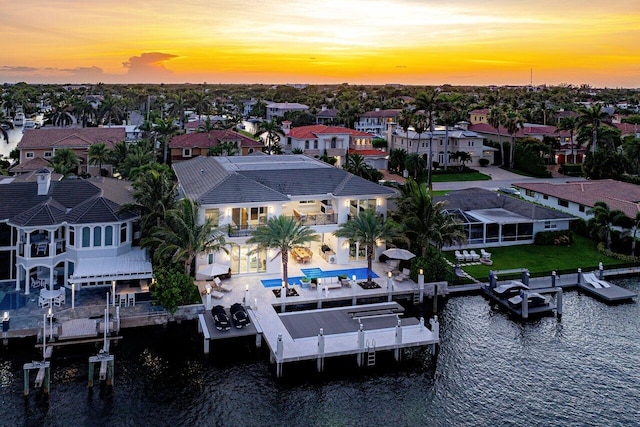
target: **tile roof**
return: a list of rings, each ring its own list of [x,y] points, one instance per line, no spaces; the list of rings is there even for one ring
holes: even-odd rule
[[[63,222],[72,223],[93,223],[114,222],[135,217],[132,212],[119,212],[120,206],[133,201],[131,184],[126,181],[122,181],[111,178],[97,178],[90,180],[76,178],[58,181],[52,180],[47,194],[38,196],[38,184],[32,180],[18,180],[0,185],[0,216],[0,221],[4,220],[18,226],[42,226],[59,224]]]
[[[109,149],[116,143],[126,140],[126,128],[42,128],[26,130],[17,148],[21,150],[26,149],[43,149],[55,147],[59,148],[64,147],[88,147],[94,144],[101,143],[105,143]]]
[[[169,144],[169,148],[205,148],[212,147],[225,142],[239,142],[241,147],[262,147],[263,143],[250,138],[232,130],[213,130],[208,133],[202,132],[198,132],[179,135],[172,138]]]
[[[490,109],[476,109],[471,111],[470,110],[469,115],[477,114],[475,115],[485,115],[489,113],[490,111]]]
[[[337,116],[339,112],[339,110],[337,109],[333,109],[329,108],[327,109],[318,111],[316,114],[317,117],[330,118],[338,117]]]
[[[369,133],[358,131],[344,127],[323,125],[322,123],[317,125],[311,125],[292,128],[288,136],[295,139],[316,139],[318,135],[335,134],[347,134],[356,137],[373,137]]]
[[[637,125],[629,123],[617,123],[613,125],[619,130],[620,130],[623,136],[640,132],[640,127]]]
[[[480,188],[469,188],[450,192],[444,196],[435,196],[434,200],[439,201],[443,200],[447,202],[445,209],[459,209],[463,211],[474,211],[486,209],[504,209],[531,220],[539,221],[548,220],[571,219],[575,218],[574,216],[513,197]]]
[[[557,132],[555,126],[525,124],[525,127],[519,128],[515,136],[519,138],[534,135],[539,135],[555,137],[560,136],[569,137],[570,133],[567,131],[563,131]],[[468,129],[471,131],[485,134],[498,135],[498,130],[494,127],[486,123],[482,123],[470,125]],[[500,125],[500,136],[509,136],[506,128]]]
[[[597,201],[606,203],[611,210],[619,210],[625,213],[625,214],[633,219],[640,210],[640,186],[634,184],[617,181],[608,179],[610,180],[596,180],[562,183],[517,183],[512,185],[520,188],[563,199],[589,207],[593,207]]]
[[[51,165],[50,162],[41,157],[35,157],[23,163],[21,163],[13,166],[8,170],[12,173],[21,173],[25,172],[36,171],[44,167],[48,167]]]
[[[286,156],[222,157],[199,157],[174,164],[173,168],[178,178],[181,190],[186,196],[203,204],[223,204],[257,202],[282,202],[290,200],[290,196],[315,196],[329,194],[336,196],[358,196],[362,195],[381,196],[394,195],[394,191],[303,155],[284,155]]]
[[[402,109],[386,109],[384,110],[377,110],[369,111],[359,115],[359,117],[364,118],[396,118],[399,113]]]

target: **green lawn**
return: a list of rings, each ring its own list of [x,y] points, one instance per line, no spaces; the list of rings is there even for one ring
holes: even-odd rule
[[[492,254],[493,266],[482,265],[466,266],[462,269],[479,280],[486,280],[490,270],[503,270],[521,268],[525,268],[529,270],[532,276],[540,276],[550,274],[552,270],[560,273],[575,272],[579,268],[588,271],[597,268],[599,262],[604,263],[605,269],[626,264],[622,261],[603,256],[597,250],[593,241],[574,234],[574,243],[569,246],[547,246],[525,245],[490,248],[485,249]],[[449,260],[455,263],[455,256],[453,251],[444,254]],[[507,278],[501,275],[501,279]]]
[[[432,190],[430,193],[431,196],[443,196],[449,193],[452,190]]]
[[[431,177],[433,182],[453,182],[470,181],[474,181],[491,180],[490,176],[477,172],[470,173],[466,173],[444,174],[435,174]]]

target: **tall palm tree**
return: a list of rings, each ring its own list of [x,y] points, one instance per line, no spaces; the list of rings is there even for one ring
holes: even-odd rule
[[[611,233],[614,226],[624,222],[625,214],[618,210],[610,210],[607,204],[603,202],[596,202],[591,212],[593,215],[593,222],[596,228],[596,233],[599,238],[605,242],[607,249],[610,249],[611,243],[612,242]]]
[[[273,119],[269,121],[262,121],[259,126],[256,136],[266,132],[266,136],[267,154],[272,154],[274,144],[280,141],[280,137],[277,132],[280,128],[276,120],[277,119]]]
[[[5,127],[9,128],[9,121],[5,114],[5,113],[1,108],[0,111],[0,136],[5,140],[8,145],[9,141],[9,136],[7,131]]]
[[[578,118],[578,128],[584,128],[591,126],[592,135],[591,150],[595,154],[598,138],[598,129],[603,125],[608,125],[612,126],[611,117],[607,112],[602,110],[602,104],[593,104],[591,107],[582,109]]]
[[[361,212],[352,219],[340,225],[334,233],[336,237],[348,239],[351,243],[357,243],[366,247],[367,267],[367,282],[372,282],[372,265],[376,243],[380,241],[387,241],[403,238],[400,226],[390,219],[385,220],[383,216],[379,214],[373,209],[368,209]]]
[[[454,125],[458,120],[459,109],[458,108],[459,96],[451,94],[441,94],[437,97],[436,101],[440,115],[440,119],[445,126],[444,159],[444,169],[447,170],[449,159],[449,127]]]
[[[571,154],[574,164],[575,162],[575,154],[574,150],[575,146],[574,134],[578,127],[578,120],[576,116],[566,116],[561,118],[559,123],[557,127],[557,131],[568,131],[570,134]]]
[[[203,90],[199,91],[195,91],[191,94],[190,99],[190,103],[193,108],[195,108],[199,120],[202,114],[208,115],[211,108],[211,99],[209,95]]]
[[[427,121],[426,117],[422,114],[415,114],[413,124],[414,130],[418,136],[418,141],[416,147],[416,154],[418,153],[421,141],[421,136],[427,128]]]
[[[120,102],[116,99],[110,96],[107,96],[101,101],[98,112],[99,111],[98,115],[102,122],[110,126],[114,121],[117,125],[121,123],[124,117],[124,113]]]
[[[154,251],[154,258],[158,263],[167,262],[183,264],[185,274],[191,274],[195,257],[200,253],[215,252],[222,250],[226,252],[224,234],[213,222],[212,218],[206,218],[202,224],[199,223],[199,206],[197,202],[185,198],[180,200],[176,208],[166,211],[163,224],[154,227],[151,231],[151,235],[142,239],[142,247],[151,247]]]
[[[505,158],[504,147],[503,143],[501,139],[501,131],[500,127],[504,121],[504,111],[501,105],[498,105],[491,108],[488,115],[487,119],[489,124],[497,130],[498,134],[498,142],[500,146],[501,156],[501,166],[505,166]]]
[[[432,184],[431,180],[433,161],[433,137],[435,121],[434,113],[437,111],[438,106],[438,102],[437,98],[439,93],[439,89],[429,89],[428,91],[419,93],[416,97],[415,101],[417,108],[423,110],[426,117],[426,126],[429,130],[429,155],[427,167],[428,171],[427,182],[429,190],[432,190]]]
[[[511,140],[510,147],[510,169],[514,169],[515,165],[515,136],[519,129],[523,128],[523,118],[517,112],[513,110],[509,110],[506,114],[504,118],[504,124],[507,131],[510,136]]]
[[[167,119],[157,119],[154,128],[154,133],[160,137],[160,140],[163,147],[163,163],[167,165],[168,155],[168,145],[171,137],[176,134],[179,129],[171,118]]]
[[[356,153],[350,154],[345,165],[343,169],[348,172],[358,176],[366,178],[370,175],[369,170],[371,166],[367,164],[364,157]]]
[[[83,128],[86,127],[89,120],[95,118],[96,114],[96,111],[92,104],[88,102],[85,98],[79,96],[75,96],[71,101],[73,108],[74,114],[79,122],[81,122]]]
[[[296,247],[300,247],[310,242],[319,240],[318,236],[313,229],[304,225],[294,217],[281,215],[276,217],[269,218],[265,224],[258,227],[253,231],[251,237],[247,240],[247,244],[253,244],[257,245],[257,250],[274,249],[277,251],[272,260],[281,255],[282,264],[282,278],[286,288],[288,289],[288,257],[289,251]]]
[[[66,176],[76,172],[79,165],[79,161],[77,156],[73,150],[69,148],[61,148],[56,150],[55,154],[50,160],[50,162],[54,168],[55,172]]]
[[[103,163],[109,162],[112,156],[111,150],[107,147],[105,143],[98,143],[90,146],[88,152],[89,164],[93,165],[98,164],[99,170],[99,176],[103,175],[102,174],[102,167]]]
[[[407,149],[408,147],[408,143],[409,139],[408,132],[412,125],[414,120],[414,113],[406,108],[403,108],[398,115],[398,126],[404,131],[407,141]]]
[[[152,150],[149,144],[139,143],[129,149],[125,158],[118,166],[118,171],[124,179],[130,180],[134,180],[150,166],[157,164]]]
[[[125,160],[129,152],[129,146],[126,141],[121,141],[114,144],[112,149],[110,153],[111,155],[109,161],[115,169],[118,169]]]
[[[238,148],[237,143],[226,141],[228,142],[223,142],[216,145],[208,149],[208,156],[233,156],[237,155],[239,151]]]
[[[417,179],[418,173],[419,170],[423,170],[425,166],[425,160],[420,156],[416,153],[411,153],[405,157],[405,161],[404,166],[408,171],[413,171],[413,175],[414,179]]]
[[[185,110],[191,105],[188,101],[183,95],[182,93],[173,93],[169,99],[169,109],[168,111],[171,116],[177,117],[181,125],[181,129],[184,129],[186,120],[185,115]]]
[[[389,169],[396,172],[400,173],[404,170],[405,166],[405,159],[407,155],[406,150],[402,149],[391,149],[389,153]]]

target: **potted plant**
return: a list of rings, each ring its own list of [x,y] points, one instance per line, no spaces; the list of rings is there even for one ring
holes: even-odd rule
[[[310,278],[306,277],[304,277],[300,279],[302,289],[303,288],[309,288],[310,282]]]

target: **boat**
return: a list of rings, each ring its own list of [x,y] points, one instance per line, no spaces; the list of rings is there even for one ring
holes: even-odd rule
[[[510,283],[501,285],[496,287],[492,289],[493,294],[497,297],[507,299],[519,295],[521,291],[525,290],[529,290],[529,287],[518,281],[511,281]]]
[[[14,118],[14,126],[23,126],[25,118],[25,117],[24,113],[20,112],[17,112]]]
[[[543,306],[549,304],[549,300],[541,294],[537,293],[528,293],[528,307],[538,307]],[[522,303],[523,299],[522,294],[520,294],[508,299],[508,303],[513,307],[520,307]]]

